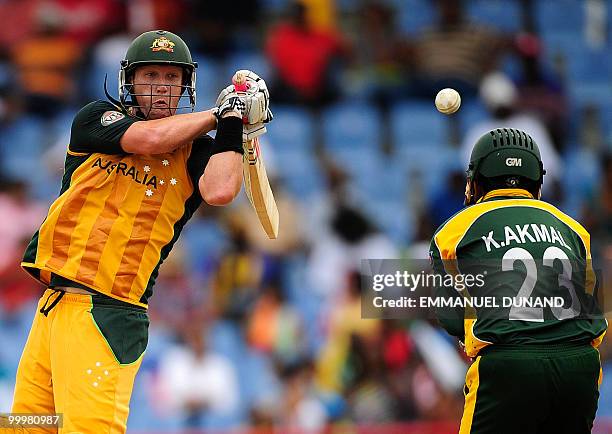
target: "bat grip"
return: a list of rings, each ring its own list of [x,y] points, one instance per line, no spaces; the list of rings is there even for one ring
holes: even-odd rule
[[[245,92],[248,90],[249,86],[247,81],[246,78],[243,73],[237,73],[233,76],[232,81],[233,84],[236,92]]]

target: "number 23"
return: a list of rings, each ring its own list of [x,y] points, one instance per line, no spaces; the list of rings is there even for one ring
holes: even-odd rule
[[[535,261],[532,255],[526,250],[520,247],[516,247],[508,250],[504,255],[502,259],[502,271],[507,271],[514,270],[514,261],[521,261],[524,265],[527,271],[526,276],[517,294],[514,298],[515,302],[510,310],[509,316],[509,320],[519,320],[537,322],[544,322],[543,308],[539,307],[521,306],[517,306],[522,300],[530,297],[537,282],[537,269]],[[580,310],[579,303],[572,280],[572,266],[570,260],[565,252],[558,247],[554,246],[550,246],[545,251],[543,255],[543,265],[552,268],[556,260],[562,261],[563,272],[559,276],[558,282],[559,286],[567,288],[571,296],[572,302],[571,306],[567,308],[559,307],[551,307],[552,314],[559,320],[563,320],[575,317],[579,314]]]

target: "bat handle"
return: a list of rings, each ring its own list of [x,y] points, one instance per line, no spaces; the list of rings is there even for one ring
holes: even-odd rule
[[[249,85],[246,79],[246,78],[245,74],[241,71],[237,71],[232,78],[232,82],[234,86],[235,91],[238,92],[245,92],[249,89]],[[243,118],[243,123],[248,123],[248,119],[247,118]]]
[[[233,85],[234,83],[234,87],[237,92],[246,92],[249,87],[245,74],[239,71],[234,74],[232,81]]]

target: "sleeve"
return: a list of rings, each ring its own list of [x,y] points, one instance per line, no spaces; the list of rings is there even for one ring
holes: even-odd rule
[[[129,116],[107,101],[95,101],[85,106],[78,112],[73,121],[69,149],[71,152],[86,153],[125,154],[120,144],[121,137],[133,123],[137,122],[137,120]]]
[[[197,190],[200,177],[202,176],[210,158],[214,154],[215,143],[214,139],[207,135],[194,140],[191,152],[187,160],[187,169],[195,189]]]
[[[458,338],[463,341],[464,337],[464,309],[460,307],[455,308],[451,307],[438,307],[435,311],[436,317],[439,323],[449,334]],[[444,266],[444,262],[442,257],[434,235],[430,245],[430,251],[429,251],[433,274],[443,276],[440,280],[444,280],[444,276],[448,275]],[[433,289],[433,296],[436,298],[458,298],[463,296],[452,287],[445,286],[445,284],[437,285],[439,279],[434,279],[435,285]]]

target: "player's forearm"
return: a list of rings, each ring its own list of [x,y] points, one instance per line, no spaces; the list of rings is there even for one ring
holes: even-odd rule
[[[126,131],[121,140],[121,145],[124,150],[129,153],[150,155],[171,152],[183,145],[216,128],[216,118],[211,110],[208,111],[176,115],[161,119],[136,122]]]
[[[205,202],[211,205],[218,206],[226,205],[233,201],[241,189],[242,181],[242,154],[232,151],[215,154],[211,157],[199,182],[199,190]]]

